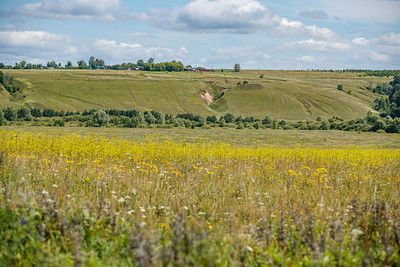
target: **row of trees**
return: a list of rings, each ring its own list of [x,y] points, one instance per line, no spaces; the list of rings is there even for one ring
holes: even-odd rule
[[[222,116],[211,115],[205,116],[188,113],[184,113],[175,115],[154,111],[124,110],[93,110],[81,112],[66,112],[49,109],[42,110],[34,108],[30,105],[26,105],[18,109],[12,107],[8,107],[0,112],[1,124],[10,123],[17,121],[33,121],[37,123],[43,122],[46,125],[51,125],[64,126],[67,122],[71,125],[84,126],[106,126],[129,127],[133,128],[140,127],[184,127],[189,128],[202,127],[206,128],[215,127],[228,127],[240,129],[246,128],[257,129],[263,128],[282,129],[288,130],[292,129],[309,130],[331,130],[329,129],[348,131],[384,131],[390,133],[400,133],[400,118],[393,118],[389,116],[382,117],[368,112],[367,117],[347,121],[337,117],[330,118],[325,120],[319,117],[315,120],[300,121],[292,122],[294,121],[277,120],[267,116],[262,119],[256,118],[252,116],[244,117],[228,113]]]
[[[74,67],[73,63],[69,60],[66,65],[63,65],[54,61],[47,62],[47,65],[38,64],[34,64],[28,63],[24,61],[17,63],[13,66],[0,63],[0,69],[44,69],[48,68],[57,69],[91,69],[104,68],[116,70],[123,70],[134,69],[138,68],[142,70],[153,71],[184,71],[184,66],[181,62],[177,61],[155,63],[154,58],[150,58],[146,63],[143,59],[139,59],[136,63],[126,63],[111,65],[106,65],[104,60],[100,58],[90,57],[87,63],[85,60],[79,60]]]
[[[75,66],[71,61],[68,61],[66,65],[63,65],[54,61],[47,62],[47,65],[38,64],[34,64],[28,63],[24,61],[17,63],[13,66],[0,63],[0,69],[95,69],[100,68],[116,70],[133,70],[137,69],[147,71],[184,71],[185,67],[182,62],[173,60],[169,62],[165,62],[155,63],[154,58],[149,58],[146,63],[143,59],[140,59],[135,63],[130,62],[118,64],[110,65],[106,65],[104,60],[97,58],[91,57],[87,63],[85,60],[79,60]],[[234,67],[234,71],[238,73],[241,69],[240,64],[236,63]],[[199,67],[195,70],[206,70],[206,69]],[[190,69],[192,68],[189,64],[186,68]]]

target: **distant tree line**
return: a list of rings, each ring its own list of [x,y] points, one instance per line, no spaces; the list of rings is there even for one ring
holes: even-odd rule
[[[0,111],[0,125],[20,123],[27,121],[34,125],[57,126],[66,126],[64,125],[93,127],[110,126],[136,128],[154,127],[163,128],[181,127],[188,128],[203,128],[224,127],[240,129],[248,128],[253,129],[278,129],[289,130],[293,129],[306,130],[334,130],[372,132],[377,132],[400,133],[400,118],[393,118],[390,116],[381,116],[368,112],[367,117],[351,120],[344,120],[337,117],[333,117],[329,119],[323,119],[319,116],[316,120],[296,121],[277,120],[268,116],[262,119],[251,116],[244,117],[235,115],[230,113],[220,116],[213,115],[205,116],[188,113],[183,113],[174,115],[156,111],[124,110],[92,110],[80,112],[67,111],[67,112],[50,109],[41,110],[36,108],[29,104],[20,108],[8,107]]]
[[[69,60],[66,65],[63,65],[54,61],[49,61],[46,65],[40,64],[34,64],[28,63],[24,61],[17,63],[13,66],[0,63],[0,69],[96,69],[101,68],[101,69],[124,70],[132,70],[159,71],[184,71],[184,65],[180,61],[176,61],[155,63],[154,58],[150,58],[146,63],[143,59],[139,59],[136,63],[124,63],[112,65],[106,65],[104,59],[98,58],[90,57],[88,61],[83,60],[79,60],[74,67],[73,63]]]

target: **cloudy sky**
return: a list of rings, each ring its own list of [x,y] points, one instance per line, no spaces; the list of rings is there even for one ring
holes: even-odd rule
[[[243,68],[256,69],[313,69],[317,68],[330,69],[356,68],[377,69],[400,69],[400,0],[182,0],[149,0],[145,1],[109,0],[2,0],[0,11],[0,62],[11,64],[23,60],[33,63],[43,63],[52,60],[65,64],[68,59],[75,63],[80,59],[88,59],[91,55],[105,59],[107,65],[123,62],[136,62],[139,58],[147,59],[152,56],[158,61],[177,59],[187,64],[216,68],[229,68],[239,62]]]

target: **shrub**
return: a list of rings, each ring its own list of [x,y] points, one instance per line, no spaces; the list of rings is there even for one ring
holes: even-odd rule
[[[386,130],[386,132],[391,133],[400,133],[400,118],[396,118],[389,124],[388,125],[388,126]]]
[[[132,128],[136,128],[138,127],[140,123],[138,118],[136,117],[134,117],[130,119],[128,118],[124,123],[124,127]]]
[[[92,116],[94,124],[99,127],[104,126],[108,123],[110,119],[108,114],[106,114],[106,112],[102,110],[96,110],[93,114],[93,116]]]
[[[236,128],[237,129],[244,129],[244,125],[241,123],[239,123]]]
[[[224,118],[226,123],[230,123],[234,121],[235,117],[233,114],[229,113],[228,113],[226,114],[225,114]]]
[[[40,109],[34,108],[30,110],[32,111],[31,112],[32,116],[37,117],[35,118],[42,117],[42,113]]]
[[[319,128],[321,130],[328,130],[330,129],[330,125],[329,122],[324,120],[324,122],[323,120]]]
[[[15,121],[17,118],[17,112],[15,108],[11,107],[7,107],[4,111],[4,116],[6,120],[11,121]]]
[[[17,110],[17,116],[20,120],[21,119],[31,120],[31,116],[28,115],[31,115],[30,111],[31,110],[26,107],[24,107]]]
[[[268,116],[266,116],[262,121],[262,123],[263,125],[272,123],[272,119]]]
[[[386,123],[380,118],[376,120],[371,128],[371,131],[377,132],[379,130],[385,130],[386,128]]]
[[[0,109],[0,126],[4,125],[5,123],[4,115],[2,111]]]
[[[53,125],[55,126],[64,127],[65,125],[65,121],[62,119],[59,119],[55,120]]]
[[[219,122],[219,126],[222,127],[224,127],[226,122],[225,121],[224,117],[221,117]]]
[[[343,91],[343,86],[344,85],[340,84],[337,86],[337,90],[342,91]]]
[[[87,120],[85,124],[85,127],[95,127],[96,125],[92,119],[88,120]]]
[[[56,116],[56,112],[54,110],[50,109],[44,109],[42,113],[42,116],[45,117],[52,117]]]
[[[144,111],[144,118],[146,122],[150,125],[150,124],[154,124],[156,122],[156,118],[154,116],[151,112],[146,111],[145,113]]]
[[[217,117],[214,115],[210,116],[209,115],[206,119],[206,120],[208,123],[211,122],[217,122]]]

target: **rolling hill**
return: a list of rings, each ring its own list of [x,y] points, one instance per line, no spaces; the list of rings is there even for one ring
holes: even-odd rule
[[[124,109],[156,110],[175,114],[187,112],[198,114],[220,114],[231,112],[240,115],[261,117],[268,115],[274,118],[292,120],[314,119],[318,116],[325,117],[337,116],[348,119],[364,116],[371,108],[371,103],[376,96],[363,88],[370,83],[376,84],[390,79],[365,76],[354,73],[344,73],[301,71],[243,71],[239,73],[228,72],[202,73],[183,72],[179,73],[123,71],[63,70],[2,70],[10,73],[25,84],[23,91],[23,98],[12,100],[6,94],[0,94],[0,107],[11,105],[19,106],[28,101],[38,108],[50,108],[58,110]],[[214,97],[214,103],[208,104],[201,96],[201,92],[206,92]],[[338,84],[343,84],[344,92],[336,89]],[[351,94],[346,92],[351,89]],[[261,73],[264,77],[260,78]]]

